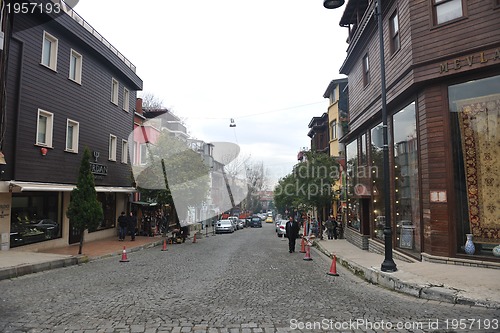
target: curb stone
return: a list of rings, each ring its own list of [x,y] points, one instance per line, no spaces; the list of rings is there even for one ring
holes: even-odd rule
[[[440,301],[453,304],[458,304],[483,307],[500,309],[500,303],[474,299],[460,295],[460,290],[436,285],[422,285],[414,283],[409,283],[391,275],[380,271],[372,267],[368,268],[362,266],[343,257],[337,255],[337,262],[355,275],[373,284],[398,292],[415,297],[429,300]],[[333,259],[333,255],[320,245],[316,240],[313,244],[320,252]]]

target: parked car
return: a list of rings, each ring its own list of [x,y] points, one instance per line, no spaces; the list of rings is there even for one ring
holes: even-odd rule
[[[251,226],[251,222],[252,218],[251,217],[247,217],[245,220],[245,225],[246,227],[250,227]]]
[[[251,220],[251,225],[250,225],[252,228],[257,227],[261,228],[262,226],[262,221],[260,217],[258,216],[253,216]]]
[[[267,223],[273,223],[273,217],[272,216],[268,216],[265,221]]]
[[[235,229],[234,228],[233,223],[231,220],[227,219],[228,220],[220,220],[216,223],[215,228],[215,233],[233,233]]]
[[[238,230],[238,218],[235,216],[231,216],[227,219],[230,220],[232,222],[234,230]]]
[[[245,228],[245,220],[243,219],[239,219],[238,222],[238,228],[241,229]]]
[[[286,236],[286,225],[287,221],[285,220],[279,220],[279,225],[277,233],[278,238],[279,237]]]

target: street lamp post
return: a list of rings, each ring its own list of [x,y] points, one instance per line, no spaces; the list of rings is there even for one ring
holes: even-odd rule
[[[385,272],[394,272],[398,270],[393,259],[391,215],[390,199],[389,162],[388,127],[387,125],[388,121],[386,95],[385,61],[384,54],[383,26],[382,21],[382,13],[381,0],[376,0],[375,16],[377,16],[379,41],[381,80],[381,112],[383,127],[383,166],[384,188],[384,193],[386,197],[384,201],[385,207],[385,227],[384,225],[385,257],[383,262],[381,265],[381,270]],[[333,9],[341,7],[345,1],[343,0],[324,0],[324,7],[328,9]]]

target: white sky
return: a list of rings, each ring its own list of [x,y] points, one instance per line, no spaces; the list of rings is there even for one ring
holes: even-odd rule
[[[347,30],[338,25],[344,9],[326,10],[321,0],[255,0],[243,3],[237,0],[140,0],[80,0],[74,9],[80,15],[137,67],[137,73],[143,81],[143,93],[152,93],[184,120],[192,137],[208,142],[227,141],[240,144],[242,156],[250,156],[253,162],[264,161],[271,187],[277,179],[291,172],[300,147],[309,147],[308,125],[312,117],[327,111],[328,101],[322,97],[330,81],[342,77],[338,71],[345,57]],[[237,127],[229,128],[230,118],[234,118]]]

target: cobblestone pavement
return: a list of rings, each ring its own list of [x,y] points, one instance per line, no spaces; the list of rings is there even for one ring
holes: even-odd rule
[[[243,229],[232,234],[212,236],[183,244],[170,246],[166,252],[157,247],[128,254],[129,262],[122,263],[115,257],[93,261],[79,266],[73,266],[24,276],[16,279],[0,281],[0,332],[79,332],[83,333],[106,332],[140,333],[145,332],[235,332],[250,333],[283,332],[500,332],[500,310],[449,304],[418,299],[371,285],[348,272],[342,267],[337,267],[339,277],[327,276],[332,261],[315,250],[311,250],[312,261],[305,261],[297,243],[297,252],[289,254],[287,242],[275,236],[273,225],[264,224],[262,229]]]

